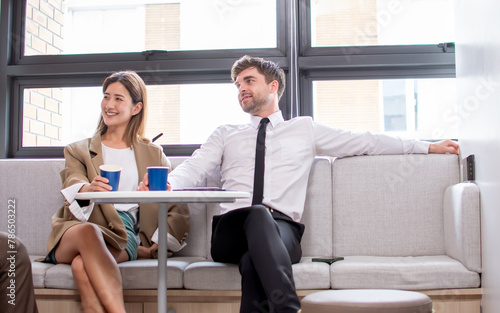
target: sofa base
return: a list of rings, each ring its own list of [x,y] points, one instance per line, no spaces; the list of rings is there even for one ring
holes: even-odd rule
[[[229,313],[238,312],[241,293],[240,291],[200,290],[168,290],[168,313],[199,313],[206,312]],[[433,301],[433,306],[436,313],[481,313],[482,288],[472,288],[470,289],[426,290],[417,291],[428,295]],[[48,289],[35,289],[39,313],[65,312],[70,313],[77,313],[81,312],[80,298],[78,290]],[[124,290],[126,308],[128,313],[144,313],[157,312],[157,290]],[[321,290],[299,290],[298,293],[300,298]]]

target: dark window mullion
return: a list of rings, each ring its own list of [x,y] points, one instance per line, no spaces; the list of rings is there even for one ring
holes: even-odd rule
[[[362,55],[358,54],[344,55],[310,56],[304,56],[299,58],[299,65],[301,69],[306,69],[311,70],[313,69],[334,70],[356,68],[387,68],[410,67],[420,67],[424,66],[431,67],[455,67],[455,53],[428,54],[409,53],[403,54],[395,53],[393,54],[384,54]]]

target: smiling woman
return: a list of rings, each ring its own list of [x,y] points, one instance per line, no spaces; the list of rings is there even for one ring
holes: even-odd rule
[[[124,148],[129,147],[138,140],[142,140],[144,136],[147,113],[147,92],[146,87],[142,79],[134,72],[118,72],[108,77],[103,84],[103,91],[104,97],[101,103],[101,109],[102,111],[97,131],[102,137],[103,143],[111,144],[111,148]]]
[[[95,133],[92,137],[72,143],[64,148],[65,166],[60,175],[63,183],[61,192],[65,198],[64,205],[52,216],[52,231],[48,240],[46,262],[70,264],[76,285],[80,293],[83,312],[125,312],[121,276],[117,263],[144,258],[153,258],[157,249],[157,235],[158,219],[157,206],[133,204],[108,204],[82,203],[75,200],[75,196],[80,192],[107,192],[112,190],[108,179],[102,175],[101,165],[115,165],[120,168],[120,177],[116,191],[133,191],[137,189],[149,166],[157,166],[170,167],[170,163],[160,147],[144,138],[144,126],[146,121],[147,99],[145,83],[139,75],[133,71],[115,72],[106,78],[103,84],[103,95],[99,124]],[[168,208],[169,239],[177,243],[179,248],[171,252],[180,250],[189,231],[189,212],[186,205],[179,206],[173,205]]]

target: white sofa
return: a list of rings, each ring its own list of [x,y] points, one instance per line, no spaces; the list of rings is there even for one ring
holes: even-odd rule
[[[367,288],[389,288],[421,291],[433,297],[436,312],[479,312],[481,295],[480,204],[479,190],[474,183],[461,183],[459,158],[454,155],[389,155],[385,156],[362,156],[337,159],[319,156],[315,160],[309,180],[305,210],[302,221],[307,226],[302,240],[303,260],[292,267],[299,296],[324,289]],[[187,240],[188,246],[168,260],[168,303],[173,312],[201,312],[206,309],[221,312],[232,312],[237,309],[240,295],[240,277],[237,266],[213,262],[210,256],[211,217],[218,212],[218,204],[191,204],[191,231]],[[65,164],[63,159],[1,159],[0,170],[3,183],[0,189],[3,216],[7,216],[7,201],[15,198],[16,210],[15,217],[16,233],[26,245],[34,259],[45,254],[46,241],[50,231],[50,218],[63,202],[59,173]],[[33,276],[40,312],[53,312],[62,307],[66,312],[79,311],[78,296],[69,265],[55,265],[33,262]],[[155,309],[157,277],[157,260],[138,260],[120,264],[128,312],[148,312]],[[345,259],[331,265],[310,261],[314,257],[329,257],[342,255]],[[205,182],[209,187],[221,184],[217,172]],[[7,231],[7,220],[0,217],[0,231]],[[186,158],[172,157],[174,168]]]

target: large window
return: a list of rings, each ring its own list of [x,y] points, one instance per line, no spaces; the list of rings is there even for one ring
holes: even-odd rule
[[[315,120],[332,127],[362,132],[367,131],[417,139],[436,140],[444,138],[459,138],[458,125],[452,117],[457,111],[454,60],[454,0],[431,1],[427,0],[364,0],[354,1],[332,0],[311,0],[302,15],[302,20],[307,22],[307,33],[303,30],[301,39],[302,65],[301,77],[302,89],[301,113],[313,116]],[[306,101],[310,101],[313,105],[307,106]]]
[[[359,0],[354,1],[336,0],[313,0],[311,4],[311,11],[312,47],[337,46],[403,45],[425,44],[443,42],[454,42],[454,0]]]
[[[218,125],[226,123],[245,123],[249,117],[239,109],[235,88],[230,80],[229,69],[235,60],[245,54],[266,57],[278,63],[287,73],[287,89],[279,105],[286,119],[301,115],[311,115],[316,120],[332,127],[360,131],[385,132],[393,135],[422,139],[458,138],[457,128],[450,118],[456,111],[453,17],[453,0],[124,0],[33,0],[17,1],[1,0],[0,66],[6,74],[0,77],[0,128],[6,131],[0,139],[0,157],[61,157],[63,145],[92,135],[98,119],[102,94],[100,84],[111,72],[128,69],[137,71],[148,85],[149,105],[147,136],[151,138],[163,133],[157,142],[163,145],[167,155],[188,155],[202,143]]]
[[[314,115],[315,120],[331,127],[345,129],[360,132],[386,133],[391,135],[409,138],[435,140],[445,138],[455,138],[458,134],[458,125],[452,117],[456,106],[456,87],[454,79],[395,79],[393,80],[358,80],[336,81],[317,81],[313,82],[314,108]]]
[[[263,0],[130,0],[126,1],[120,0],[60,0],[50,1],[28,1],[26,8],[25,55],[84,54],[93,53],[138,52],[149,50],[190,50],[272,48],[276,47],[276,2]],[[251,29],[244,23],[258,16],[260,22],[252,23]]]
[[[188,85],[148,85],[148,114],[146,136],[151,139],[162,133],[155,143],[164,144],[198,144],[204,142],[214,129],[221,124],[232,123],[244,123],[248,121],[246,114],[240,109],[237,99],[237,91],[233,84],[192,84]],[[92,136],[95,131],[101,110],[100,104],[103,96],[101,87],[74,87],[72,88],[28,88],[24,90],[23,127],[22,146],[27,147],[56,146],[64,146],[72,142]]]

